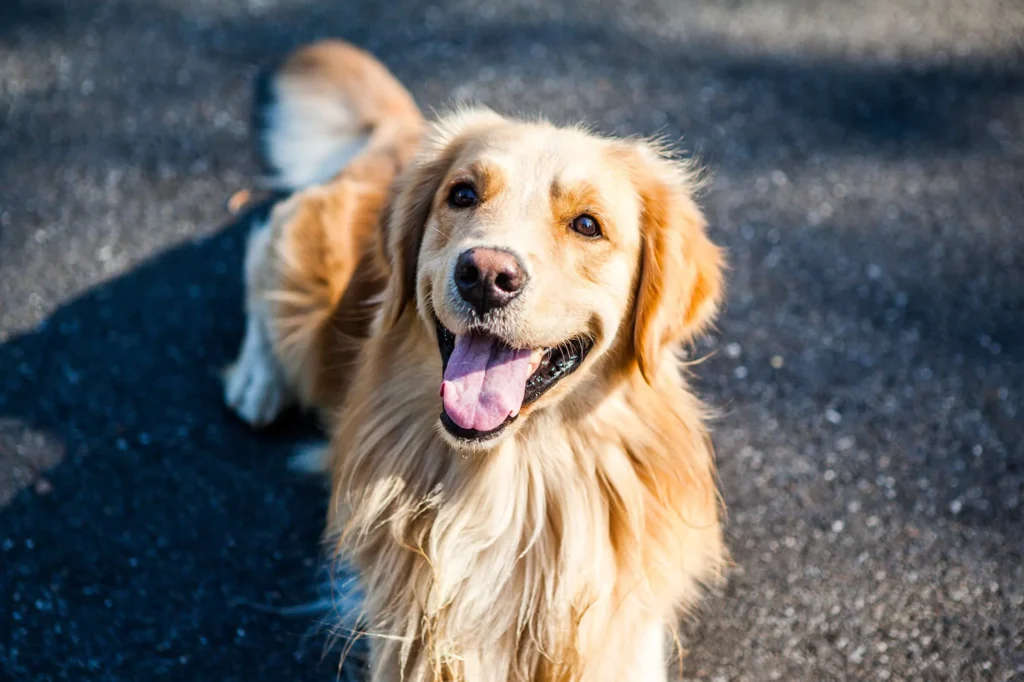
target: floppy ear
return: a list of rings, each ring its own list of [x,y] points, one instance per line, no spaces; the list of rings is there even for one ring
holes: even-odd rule
[[[458,155],[474,132],[490,127],[504,120],[497,114],[485,109],[460,110],[441,119],[432,126],[411,164],[396,182],[393,195],[381,218],[381,244],[389,270],[387,290],[385,296],[385,321],[387,326],[395,325],[405,309],[415,299],[417,263],[425,228],[441,185]]]
[[[634,343],[639,369],[648,383],[652,383],[667,349],[692,339],[706,329],[715,316],[723,293],[723,271],[725,260],[721,249],[711,242],[706,233],[706,221],[693,196],[695,185],[692,172],[684,163],[667,158],[646,143],[640,143],[635,151],[634,182],[640,196],[642,244],[639,281],[635,304]]]

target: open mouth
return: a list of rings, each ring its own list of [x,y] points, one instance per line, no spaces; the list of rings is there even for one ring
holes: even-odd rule
[[[579,367],[593,346],[593,341],[581,335],[554,347],[531,349],[515,349],[496,337],[481,331],[474,331],[458,337],[435,319],[438,343],[444,370],[441,394],[444,406],[440,420],[450,434],[460,439],[478,441],[494,438],[517,418],[522,407],[530,404]]]

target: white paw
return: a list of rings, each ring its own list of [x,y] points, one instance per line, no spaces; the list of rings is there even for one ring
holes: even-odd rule
[[[237,361],[225,371],[224,380],[225,387],[224,394],[226,404],[244,421],[255,427],[264,426],[272,422],[295,401],[273,353],[267,332],[261,319],[251,317],[248,322],[245,338]]]

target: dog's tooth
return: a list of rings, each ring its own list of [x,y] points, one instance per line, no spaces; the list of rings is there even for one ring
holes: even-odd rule
[[[546,351],[543,349],[536,349],[531,353],[530,362],[530,375],[540,367]]]

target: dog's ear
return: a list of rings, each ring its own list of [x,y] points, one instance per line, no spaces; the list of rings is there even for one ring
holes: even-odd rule
[[[387,326],[393,325],[416,296],[417,262],[426,224],[434,207],[440,186],[461,151],[475,133],[504,121],[498,114],[486,109],[467,109],[458,111],[440,119],[431,126],[411,164],[397,180],[393,194],[385,209],[381,219],[381,241],[389,277],[385,299],[385,321]]]
[[[705,218],[694,198],[695,184],[693,171],[685,163],[669,158],[654,146],[646,143],[633,143],[631,169],[640,200],[642,244],[640,270],[635,304],[633,329],[635,353],[641,373],[649,383],[653,381],[668,348],[692,339],[706,329],[713,320],[724,292],[723,273],[725,261],[723,253],[707,236]]]

